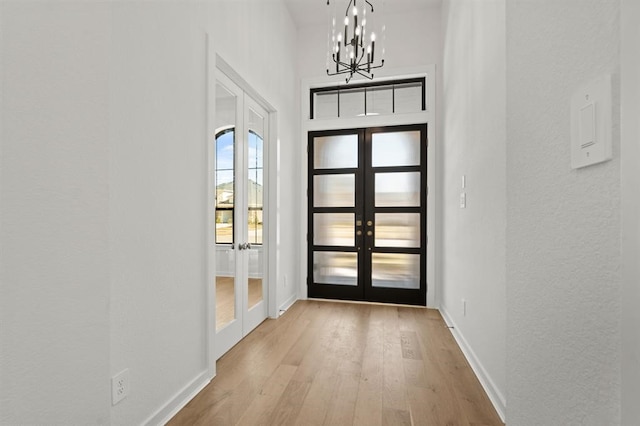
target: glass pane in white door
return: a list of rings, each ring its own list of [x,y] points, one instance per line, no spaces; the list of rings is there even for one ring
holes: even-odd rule
[[[263,246],[264,174],[264,140],[265,118],[250,107],[248,111],[247,154],[248,168],[247,193],[247,223],[248,227],[247,240],[250,246],[249,254],[248,301],[248,308],[250,309],[263,300],[263,263],[264,255]]]
[[[215,165],[215,199],[216,203],[215,218],[216,277],[216,330],[221,330],[236,318],[236,290],[235,286],[236,276],[235,252],[234,248],[235,182],[236,109],[237,101],[236,95],[232,93],[223,85],[219,83],[216,86],[216,106]]]

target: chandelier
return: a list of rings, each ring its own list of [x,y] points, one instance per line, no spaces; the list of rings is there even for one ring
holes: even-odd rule
[[[329,24],[327,66],[327,74],[331,76],[347,74],[346,80],[347,84],[356,73],[370,80],[374,77],[372,70],[384,66],[384,49],[376,48],[376,39],[378,35],[382,35],[382,42],[384,38],[385,26],[375,21],[374,8],[372,3],[367,0],[350,0],[346,8],[344,19],[340,20],[336,12],[335,0],[334,1],[334,8],[329,14]],[[376,64],[376,59],[380,56],[380,61]],[[330,0],[327,0],[327,6],[330,6]],[[344,23],[344,32],[341,28]]]

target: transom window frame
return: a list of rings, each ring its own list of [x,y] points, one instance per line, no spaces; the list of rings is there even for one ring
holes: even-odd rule
[[[346,84],[323,87],[314,87],[309,89],[309,119],[313,120],[317,119],[316,114],[315,101],[316,95],[329,92],[337,92],[337,115],[336,119],[345,118],[340,116],[340,94],[352,92],[360,89],[364,89],[364,115],[368,115],[367,106],[367,89],[379,90],[384,87],[390,87],[392,95],[392,110],[391,114],[396,114],[395,109],[395,93],[397,87],[412,84],[420,84],[421,88],[421,111],[414,112],[422,112],[427,111],[427,77],[419,77],[399,79],[385,80],[353,84]]]

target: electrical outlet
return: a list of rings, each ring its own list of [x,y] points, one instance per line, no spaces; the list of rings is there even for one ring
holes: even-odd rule
[[[116,375],[112,379],[112,405],[116,405],[118,403],[127,396],[128,396],[130,388],[130,380],[129,371],[130,370],[126,369]]]

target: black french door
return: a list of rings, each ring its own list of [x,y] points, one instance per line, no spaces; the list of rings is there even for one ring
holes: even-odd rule
[[[308,297],[422,305],[426,305],[426,278],[427,124],[376,128],[313,132],[308,135],[309,152],[308,235]]]

